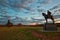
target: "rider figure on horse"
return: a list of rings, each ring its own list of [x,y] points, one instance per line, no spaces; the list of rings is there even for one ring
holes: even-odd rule
[[[51,19],[53,22],[54,25],[54,20],[53,16],[52,16],[50,11],[48,9],[47,14],[43,13],[42,14],[44,17],[46,21],[47,24],[47,19]]]

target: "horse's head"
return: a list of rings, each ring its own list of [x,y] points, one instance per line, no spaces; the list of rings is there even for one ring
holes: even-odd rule
[[[41,14],[44,16],[46,16],[46,14],[44,13]]]

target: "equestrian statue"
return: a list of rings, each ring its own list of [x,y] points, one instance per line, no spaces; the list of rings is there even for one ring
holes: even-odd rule
[[[47,14],[43,13],[42,14],[44,17],[46,21],[47,24],[47,19],[51,19],[53,22],[54,25],[54,19],[52,14],[51,16],[51,13],[48,9]]]

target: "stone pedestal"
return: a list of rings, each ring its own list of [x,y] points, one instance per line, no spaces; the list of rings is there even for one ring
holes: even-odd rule
[[[57,29],[56,25],[51,23],[48,23],[44,25],[44,30],[47,31],[57,31]]]

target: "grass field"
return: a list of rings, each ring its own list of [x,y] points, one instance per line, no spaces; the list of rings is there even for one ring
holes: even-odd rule
[[[60,40],[59,37],[60,39],[60,32],[45,32],[39,31],[43,29],[42,27],[0,27],[0,40]],[[60,28],[58,28],[58,31],[60,31]]]

